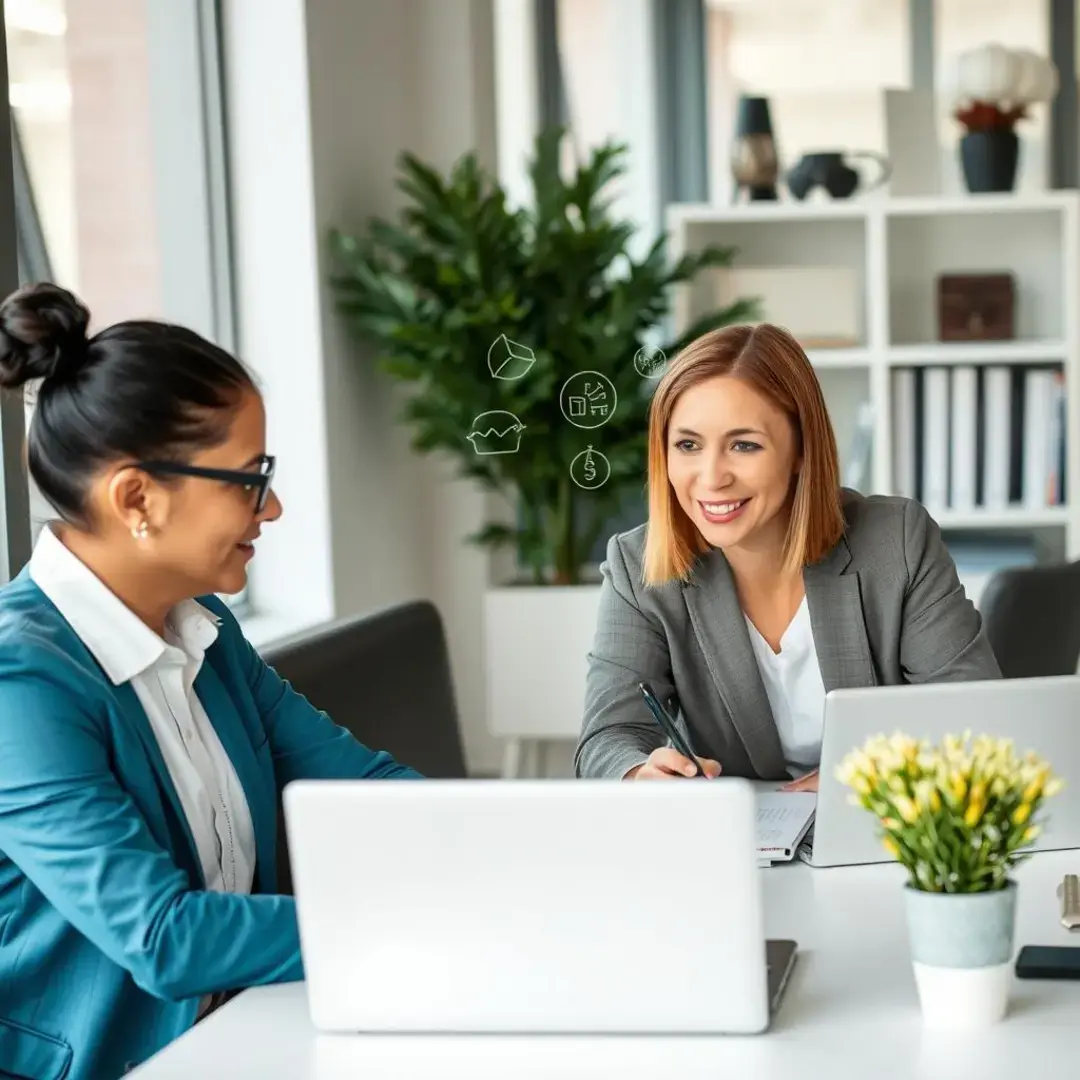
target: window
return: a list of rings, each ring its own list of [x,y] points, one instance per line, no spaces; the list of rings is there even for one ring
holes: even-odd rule
[[[90,307],[94,330],[126,318],[157,317],[188,325],[228,348],[233,349],[222,109],[218,87],[218,6],[210,0],[170,0],[165,4],[122,0],[6,0],[5,8],[21,279],[52,280],[75,291]],[[52,512],[39,494],[31,491],[31,513],[34,535]]]
[[[610,139],[627,144],[626,173],[617,187],[615,213],[632,219],[640,231],[632,244],[642,255],[652,245],[662,226],[656,143],[656,78],[650,6],[637,0],[558,0],[556,7],[557,44],[561,90],[565,97],[565,121],[571,130],[571,139],[564,148],[585,159],[593,148]]]
[[[782,176],[806,151],[862,149],[886,153],[883,88],[910,86],[908,0],[828,0],[706,0],[706,21],[711,199],[721,203],[730,201],[732,186],[729,158],[733,140],[736,104],[741,93],[767,96]],[[973,20],[981,33],[981,20]]]

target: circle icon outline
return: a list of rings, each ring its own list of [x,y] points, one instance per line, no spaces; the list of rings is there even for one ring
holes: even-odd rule
[[[559,402],[560,410],[565,419],[574,426],[583,430],[593,430],[606,424],[614,414],[617,407],[618,398],[616,389],[610,378],[602,373],[594,370],[579,371],[566,379],[559,392]],[[594,403],[593,411],[596,412],[595,395],[590,395],[587,381],[582,395],[569,396],[570,408],[568,408],[568,399],[567,390],[575,380],[581,379],[586,376],[593,376],[600,380],[605,391],[603,395],[606,399],[606,390],[611,390],[611,405],[602,419],[591,423],[583,423],[573,414],[575,407],[585,411],[591,399]]]
[[[578,453],[570,462],[569,471],[571,480],[582,490],[595,490],[603,486],[610,479],[611,473],[610,461],[601,451],[597,450],[590,444],[586,449]],[[582,458],[586,459],[586,469],[590,459],[594,462],[599,459],[603,466],[603,478],[596,482],[582,482],[575,474],[575,465]]]
[[[653,380],[661,377],[667,366],[668,360],[664,350],[658,346],[644,345],[634,354],[634,368],[642,378]],[[658,355],[659,363],[654,362]]]

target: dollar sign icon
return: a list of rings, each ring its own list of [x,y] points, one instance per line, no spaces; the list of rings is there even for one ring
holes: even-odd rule
[[[611,471],[610,464],[605,455],[595,450],[591,445],[585,450],[578,454],[571,463],[570,472],[572,480],[581,488],[587,490],[599,488],[609,479]]]
[[[584,469],[584,477],[586,481],[591,482],[595,480],[596,472],[591,446],[586,453],[586,457]]]

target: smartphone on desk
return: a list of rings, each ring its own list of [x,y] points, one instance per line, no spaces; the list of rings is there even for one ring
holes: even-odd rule
[[[1015,971],[1018,978],[1041,980],[1080,980],[1080,945],[1063,946],[1026,945],[1021,948],[1016,960]]]

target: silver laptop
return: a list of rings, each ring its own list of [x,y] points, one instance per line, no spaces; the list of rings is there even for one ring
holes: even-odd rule
[[[835,778],[836,769],[848,751],[875,734],[890,735],[897,731],[938,743],[947,734],[987,735],[1012,738],[1018,754],[1033,749],[1047,759],[1055,773],[1065,780],[1065,789],[1044,803],[1048,826],[1032,847],[1037,850],[1080,847],[1080,676],[1067,676],[832,690],[826,695],[818,798],[813,829],[799,851],[800,858],[814,866],[826,867],[892,861],[877,837],[873,815],[847,801],[850,791]]]
[[[284,806],[311,1020],[324,1032],[757,1033],[767,1029],[795,960],[795,942],[766,942],[755,841],[756,801],[751,783],[735,778],[704,783],[625,784],[601,780],[483,781],[300,781],[287,785]]]

